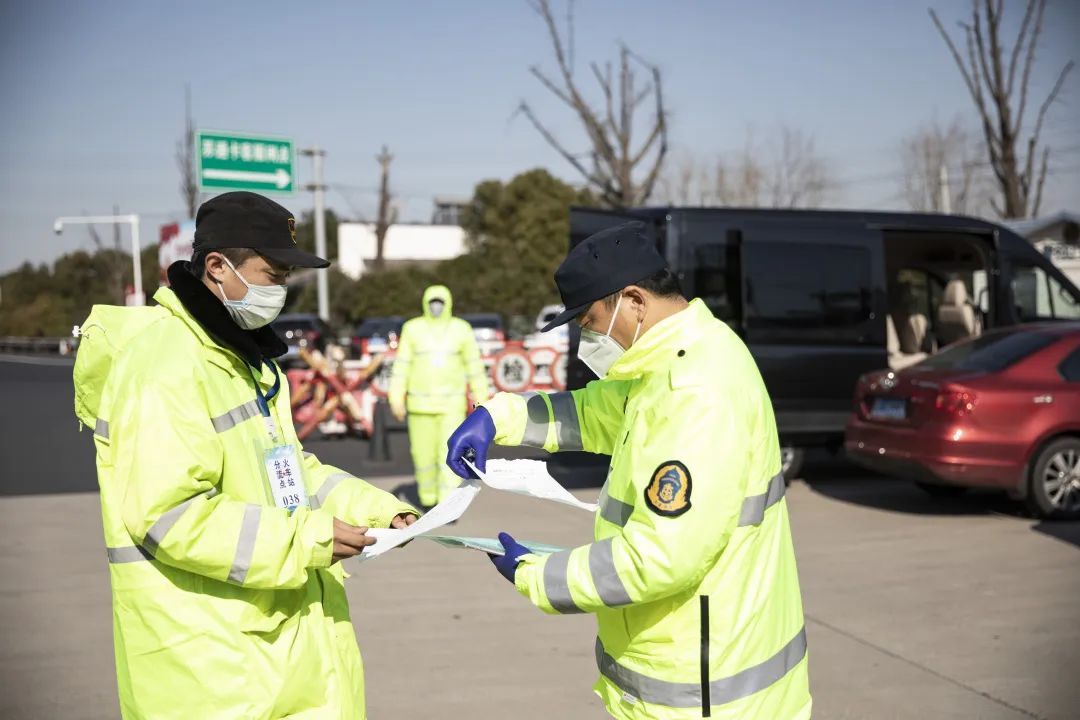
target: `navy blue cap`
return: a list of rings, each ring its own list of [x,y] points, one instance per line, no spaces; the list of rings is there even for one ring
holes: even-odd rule
[[[588,309],[592,303],[649,277],[669,266],[656,247],[655,243],[645,232],[645,223],[638,221],[630,221],[601,231],[591,235],[570,251],[555,273],[555,281],[566,309],[545,326],[541,332],[546,332],[570,321]]]
[[[330,264],[327,260],[302,250],[297,246],[295,220],[291,212],[272,200],[252,192],[236,191],[219,195],[203,203],[197,212],[193,248],[196,252],[232,248],[249,248],[270,259],[286,266],[309,268],[325,268]]]

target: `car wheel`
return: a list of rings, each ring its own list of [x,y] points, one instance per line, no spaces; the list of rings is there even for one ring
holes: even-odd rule
[[[916,481],[915,485],[930,496],[936,498],[953,498],[961,496],[967,492],[968,488],[959,486],[938,484]]]
[[[805,449],[798,447],[789,445],[781,446],[781,453],[782,471],[786,484],[797,478],[801,472],[805,456]]]
[[[1057,440],[1051,443],[1042,450],[1032,465],[1027,503],[1032,513],[1040,518],[1071,519],[1080,518],[1080,438],[1070,437]]]

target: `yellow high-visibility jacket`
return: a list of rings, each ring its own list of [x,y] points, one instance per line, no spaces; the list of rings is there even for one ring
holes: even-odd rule
[[[516,571],[517,589],[548,613],[596,613],[598,624],[596,656],[600,676],[594,688],[614,718],[701,718],[790,720],[810,718],[805,629],[773,410],[758,369],[743,342],[698,299],[649,330],[611,368],[606,378],[567,393],[514,395],[501,393],[485,404],[495,422],[498,443],[608,454],[613,456],[595,522],[594,543],[548,556],[527,555]]]
[[[465,320],[452,316],[452,295],[446,286],[436,285],[426,288],[423,297],[423,315],[407,321],[403,327],[393,365],[388,399],[392,406],[405,406],[410,413],[440,414],[465,412],[466,382],[476,402],[487,400],[490,394],[487,375],[472,328]],[[429,302],[437,299],[446,303],[441,316],[437,318],[430,314]]]
[[[290,512],[274,507],[263,473],[262,451],[271,444],[257,404],[252,376],[243,360],[210,337],[168,288],[157,291],[155,308],[95,308],[85,324],[75,372],[76,404],[81,419],[94,428],[102,512],[113,596],[114,643],[121,712],[125,718],[179,719],[364,718],[363,668],[350,619],[341,564],[332,565],[333,517],[358,525],[386,528],[397,513],[417,512],[389,494],[303,453],[303,480],[310,505]],[[285,441],[300,447],[291,419],[288,384],[283,377],[280,391],[271,402],[271,414]],[[274,382],[273,372],[264,368],[259,381],[265,394]]]

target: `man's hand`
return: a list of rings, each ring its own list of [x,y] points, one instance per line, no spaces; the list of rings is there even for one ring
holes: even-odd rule
[[[497,536],[506,553],[500,556],[492,554],[487,555],[498,571],[511,583],[515,583],[516,570],[521,558],[526,555],[532,554],[532,551],[516,542],[508,533],[502,532]]]
[[[366,536],[368,528],[355,526],[334,518],[334,532],[333,561],[335,563],[347,558],[356,556],[366,547],[376,543],[376,538]]]
[[[406,409],[404,405],[392,404],[391,407],[391,412],[395,419],[399,422],[405,421],[406,415]]]
[[[448,453],[446,463],[455,474],[464,479],[476,477],[463,460],[467,453],[474,454],[473,464],[481,471],[486,471],[486,462],[488,450],[495,437],[496,429],[490,414],[485,407],[477,407],[454,432],[448,440]]]
[[[391,527],[397,529],[403,529],[412,524],[418,519],[416,515],[412,513],[400,513],[391,520]]]

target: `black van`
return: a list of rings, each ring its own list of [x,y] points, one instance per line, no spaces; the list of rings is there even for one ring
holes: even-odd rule
[[[702,299],[717,317],[728,323],[748,343],[773,398],[788,478],[798,473],[806,446],[841,446],[856,381],[862,373],[887,367],[902,368],[949,344],[991,328],[1036,320],[1080,318],[1080,292],[1057,268],[1014,232],[986,221],[957,216],[878,212],[689,208],[645,208],[616,212],[573,207],[570,214],[571,247],[601,229],[632,219],[644,221],[681,281],[685,295]],[[595,376],[576,359],[576,325],[572,325],[569,387],[581,387]]]

